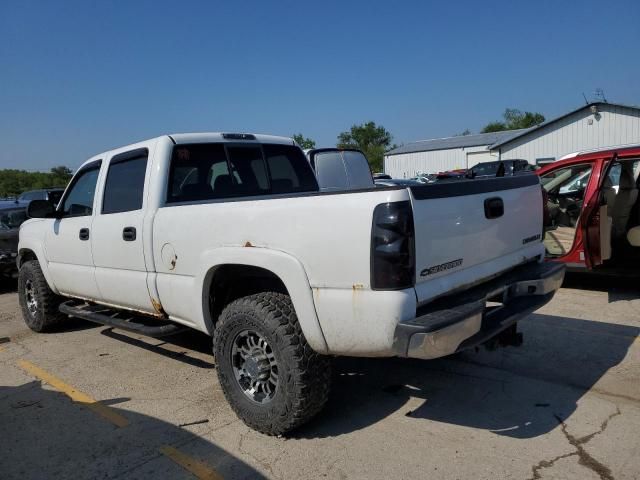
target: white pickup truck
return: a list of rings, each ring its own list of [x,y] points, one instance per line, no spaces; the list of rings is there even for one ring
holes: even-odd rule
[[[211,334],[220,384],[233,409],[249,426],[268,434],[281,434],[300,425],[317,413],[328,399],[331,355],[436,358],[479,345],[513,327],[516,321],[549,301],[564,279],[563,265],[544,262],[542,195],[537,175],[526,175],[415,186],[320,192],[313,170],[298,146],[289,138],[247,134],[210,133],[166,135],[103,153],[82,164],[56,207],[45,201],[32,201],[18,241],[19,297],[25,321],[31,329],[43,333],[70,316],[153,336],[169,335],[187,327]]]

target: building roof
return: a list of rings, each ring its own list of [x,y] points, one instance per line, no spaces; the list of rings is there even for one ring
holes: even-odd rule
[[[521,129],[517,130],[512,130],[478,134],[468,135],[463,135],[427,140],[423,140],[414,142],[401,146],[389,151],[384,155],[394,155],[399,154],[429,151],[492,145],[498,142],[504,142],[509,139],[522,135],[532,129]]]
[[[631,109],[640,111],[640,107],[638,106],[606,102],[592,102],[569,112],[533,127],[525,129],[503,131],[480,134],[456,136],[412,142],[389,151],[385,155],[391,155],[439,150],[480,146],[486,145],[492,150],[531,133],[561,120],[585,109],[589,109],[593,106],[611,106]]]
[[[569,116],[586,109],[589,109],[593,106],[611,106],[631,109],[640,111],[640,107],[636,106],[621,104],[606,102],[593,102],[584,105],[576,109],[531,128],[520,130],[518,134],[510,137],[501,139],[492,144],[490,148],[492,150],[535,131],[557,122]]]

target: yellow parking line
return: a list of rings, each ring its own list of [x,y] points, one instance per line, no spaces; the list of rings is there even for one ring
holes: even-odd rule
[[[159,448],[160,452],[201,480],[223,480],[223,477],[210,467],[204,463],[189,456],[175,448],[169,445],[165,445]]]
[[[118,427],[124,427],[130,423],[126,418],[107,406],[99,402],[88,395],[78,390],[33,364],[25,360],[19,360],[18,365],[33,376],[50,385],[59,391],[65,394],[75,402],[82,404]]]

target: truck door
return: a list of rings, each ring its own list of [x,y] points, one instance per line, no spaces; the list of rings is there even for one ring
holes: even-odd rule
[[[149,152],[147,148],[141,148],[113,155],[108,162],[100,206],[100,211],[96,213],[93,224],[92,247],[96,280],[103,302],[137,310],[153,313],[154,311],[147,286],[147,272],[143,242],[143,227],[145,199],[145,182],[150,170],[148,163]]]
[[[86,298],[95,299],[99,298],[94,272],[91,244],[95,193],[101,165],[101,159],[86,164],[76,173],[59,204],[58,209],[61,218],[41,220],[49,224],[45,236],[45,247],[50,273],[56,287],[61,293]]]

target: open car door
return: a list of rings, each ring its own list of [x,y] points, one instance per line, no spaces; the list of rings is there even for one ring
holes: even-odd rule
[[[603,187],[608,175],[609,169],[615,160],[616,154],[612,158],[608,159],[602,164],[600,177],[598,180],[597,188],[590,196],[584,204],[581,221],[585,261],[587,268],[592,269],[600,265],[605,261],[611,258],[612,250],[611,244],[612,228],[613,221],[610,215],[610,210],[611,206],[607,204],[607,198]]]
[[[608,214],[608,206],[605,204],[600,206],[596,200],[596,205],[591,208],[585,209],[585,220],[582,224],[583,230],[585,261],[586,265],[590,269],[602,264],[605,260],[611,259],[611,241],[612,219]],[[600,195],[597,193],[592,196],[595,200],[599,199]]]

